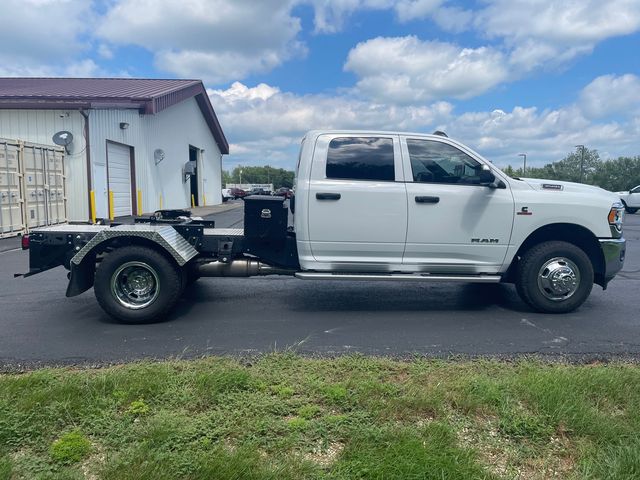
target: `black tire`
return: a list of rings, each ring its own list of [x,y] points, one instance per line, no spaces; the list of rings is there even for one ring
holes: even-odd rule
[[[589,295],[593,286],[594,275],[593,266],[589,258],[583,250],[571,243],[560,241],[548,241],[534,246],[525,252],[520,258],[516,276],[516,288],[521,298],[534,309],[546,313],[565,313],[570,312],[582,305]],[[564,294],[545,287],[548,283],[549,273],[553,268],[560,269],[565,273],[577,269],[577,273],[574,277],[577,288],[563,287],[569,290]],[[548,268],[542,269],[551,261],[551,270]],[[571,295],[567,295],[570,291],[574,291]]]
[[[625,201],[622,201],[622,203],[625,209],[625,212],[631,214],[635,214],[638,210],[638,208],[636,208],[628,207],[628,206]]]
[[[170,259],[161,253],[148,247],[138,246],[125,246],[117,249],[107,255],[99,265],[96,271],[94,286],[94,292],[98,302],[105,312],[123,323],[138,324],[158,321],[165,317],[174,306],[182,292],[184,283],[182,269]],[[133,295],[127,295],[125,291],[129,285],[127,277],[128,268],[132,275],[142,273],[145,279],[151,279],[148,285],[153,285],[145,303],[145,297]],[[137,300],[140,304],[128,308],[127,303],[131,304]],[[117,291],[124,300],[119,299]]]

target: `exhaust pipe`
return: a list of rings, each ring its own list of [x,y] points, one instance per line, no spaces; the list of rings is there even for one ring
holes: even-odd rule
[[[198,274],[203,277],[245,277],[271,275],[295,275],[295,270],[280,268],[269,265],[253,259],[241,259],[235,260],[228,263],[218,261],[198,264],[197,269]]]

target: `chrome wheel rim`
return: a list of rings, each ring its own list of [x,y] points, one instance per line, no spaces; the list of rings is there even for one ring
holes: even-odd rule
[[[145,308],[155,301],[159,292],[159,283],[158,276],[154,269],[146,263],[134,261],[122,265],[113,273],[111,281],[111,287],[112,293],[119,303],[126,308],[135,310]]]
[[[580,273],[576,264],[570,260],[564,257],[555,257],[545,262],[540,269],[537,280],[540,291],[547,299],[554,301],[562,301],[567,299],[574,295],[580,284]]]

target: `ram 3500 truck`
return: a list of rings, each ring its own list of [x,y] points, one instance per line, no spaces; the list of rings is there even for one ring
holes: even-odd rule
[[[34,229],[24,244],[30,248],[30,269],[25,277],[61,265],[70,270],[67,296],[75,296],[93,287],[100,307],[120,321],[134,323],[151,321],[167,314],[189,283],[200,277],[245,277],[277,274],[312,280],[325,280],[514,283],[522,299],[537,311],[552,313],[571,312],[586,300],[594,283],[604,288],[622,267],[626,250],[622,229],[624,207],[616,195],[598,188],[579,184],[544,180],[511,178],[471,149],[441,134],[430,135],[392,132],[352,131],[311,131],[304,137],[297,162],[295,193],[288,206],[283,197],[255,196],[245,198],[244,229],[215,228],[214,222],[188,217],[188,212],[160,211],[150,218],[137,218],[135,224],[73,224]],[[294,214],[294,226],[288,227],[288,207]]]

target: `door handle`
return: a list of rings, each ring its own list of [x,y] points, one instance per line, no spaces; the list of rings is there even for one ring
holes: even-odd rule
[[[440,199],[439,197],[435,196],[416,196],[415,198],[415,202],[418,203],[429,203],[434,204],[439,203]]]
[[[316,199],[321,200],[338,200],[342,197],[340,193],[316,193]]]

